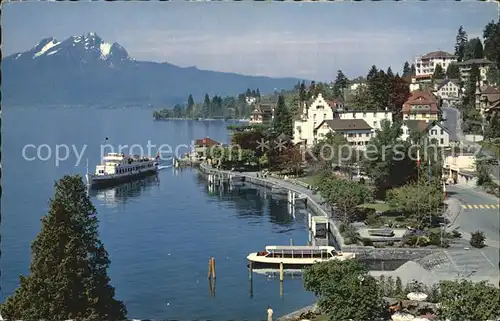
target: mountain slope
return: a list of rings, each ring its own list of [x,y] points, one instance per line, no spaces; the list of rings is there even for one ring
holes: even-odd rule
[[[53,38],[42,39],[35,47],[25,52],[13,54],[2,59],[2,103],[9,105],[56,105],[60,104],[73,105],[119,105],[123,104],[146,105],[167,105],[185,102],[190,93],[197,100],[202,100],[205,93],[221,95],[235,95],[243,92],[248,88],[254,89],[259,88],[262,93],[269,93],[277,89],[288,89],[296,85],[299,79],[291,78],[274,78],[239,75],[239,74],[200,70],[194,67],[184,68],[167,63],[146,62],[133,60],[124,48],[117,43],[110,44],[105,42],[95,33],[72,37],[60,42]]]

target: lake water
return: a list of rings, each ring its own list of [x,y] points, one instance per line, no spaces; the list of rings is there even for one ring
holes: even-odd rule
[[[175,170],[168,167],[150,179],[91,194],[100,218],[100,236],[112,260],[109,274],[116,289],[116,298],[125,301],[129,318],[143,318],[188,320],[199,319],[226,320],[234,319],[265,320],[268,303],[272,306],[276,315],[282,315],[313,302],[313,295],[304,291],[301,278],[286,278],[284,284],[284,294],[281,298],[279,280],[259,275],[253,275],[253,297],[249,296],[248,274],[246,257],[248,253],[260,250],[267,244],[288,244],[291,238],[297,244],[307,244],[307,216],[303,210],[296,210],[295,216],[289,215],[285,199],[272,199],[269,195],[263,197],[263,189],[251,188],[225,193],[210,189],[194,170]],[[156,122],[152,120],[152,110],[131,109],[41,108],[12,109],[7,107],[2,110],[2,147],[3,185],[1,238],[1,302],[17,288],[19,274],[27,274],[30,262],[30,244],[40,230],[40,218],[47,213],[48,199],[53,195],[53,182],[68,173],[85,173],[87,157],[92,171],[100,158],[100,145],[105,142],[114,146],[138,144],[142,146],[168,144],[173,147],[207,136],[223,142],[228,140],[227,123],[186,121]],[[29,144],[37,146],[47,144],[54,152],[47,161],[23,159],[23,147]],[[74,153],[56,166],[54,156],[56,145],[63,144],[79,150],[87,146],[79,164]],[[207,274],[208,260],[211,256],[216,258],[217,279],[214,299],[210,295]],[[35,148],[29,147],[26,156],[31,159],[36,153]],[[47,157],[47,147],[42,147],[40,156]],[[65,151],[60,147],[60,156]]]

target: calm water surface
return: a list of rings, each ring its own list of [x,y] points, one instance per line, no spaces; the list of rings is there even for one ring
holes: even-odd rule
[[[185,320],[200,319],[227,320],[233,319],[264,320],[268,303],[279,316],[313,302],[313,294],[304,292],[301,279],[286,279],[284,283],[284,295],[280,298],[280,285],[278,280],[254,274],[252,299],[249,294],[246,255],[269,244],[288,244],[291,238],[298,244],[305,244],[308,238],[306,230],[307,218],[303,210],[297,210],[294,216],[289,214],[284,199],[273,199],[261,189],[248,187],[228,193],[210,190],[194,170],[176,170],[169,168],[160,171],[157,177],[90,194],[99,214],[101,237],[112,261],[109,273],[116,290],[116,297],[126,303],[129,318],[156,318]],[[152,121],[152,110],[130,109],[100,109],[70,108],[40,109],[36,108],[18,109],[4,108],[3,113],[3,169],[1,285],[2,301],[17,288],[19,274],[27,274],[30,261],[30,244],[40,230],[40,218],[47,213],[48,199],[52,196],[54,181],[68,173],[85,173],[85,161],[87,157],[92,171],[99,160],[101,146],[106,136],[112,146],[139,144],[146,148],[147,144],[190,144],[192,140],[208,136],[216,140],[228,142],[227,124],[220,122],[191,122],[187,121],[157,122]],[[54,158],[44,161],[25,161],[21,152],[26,144],[55,146],[60,144],[74,145],[78,150],[87,145],[82,161],[79,165],[74,154],[56,167]],[[210,297],[207,275],[208,257],[216,257],[217,279],[214,298]],[[31,148],[27,156],[32,157],[36,153]]]

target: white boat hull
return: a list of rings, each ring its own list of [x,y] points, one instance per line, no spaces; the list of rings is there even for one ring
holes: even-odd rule
[[[250,253],[247,257],[248,261],[252,263],[253,267],[257,269],[261,268],[278,269],[280,268],[280,264],[283,263],[283,267],[287,269],[300,269],[312,265],[316,263],[338,260],[342,261],[355,258],[355,253],[343,253],[333,257],[323,258],[287,258],[269,257],[258,255],[258,253]]]
[[[147,176],[152,175],[158,172],[158,165],[154,166],[154,167],[121,174],[112,174],[98,175],[87,173],[86,178],[87,186],[91,187],[106,186],[114,185],[142,178]]]

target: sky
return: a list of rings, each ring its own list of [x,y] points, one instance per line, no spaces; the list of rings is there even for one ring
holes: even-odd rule
[[[436,0],[432,1],[381,1],[309,3],[287,2],[180,2],[137,1],[123,2],[11,2],[2,4],[2,50],[4,56],[32,49],[42,38],[53,37],[60,41],[68,37],[94,32],[107,42],[119,42],[133,59],[146,61],[167,62],[184,67],[195,66],[201,69],[276,77],[293,77],[321,81],[332,81],[340,68],[349,78],[365,76],[372,65],[385,69],[391,65],[394,72],[400,72],[405,61],[413,61],[415,56],[438,50],[453,52],[457,30],[461,24],[470,37],[482,37],[482,31],[487,23],[498,18],[497,4],[472,1],[462,2]]]

